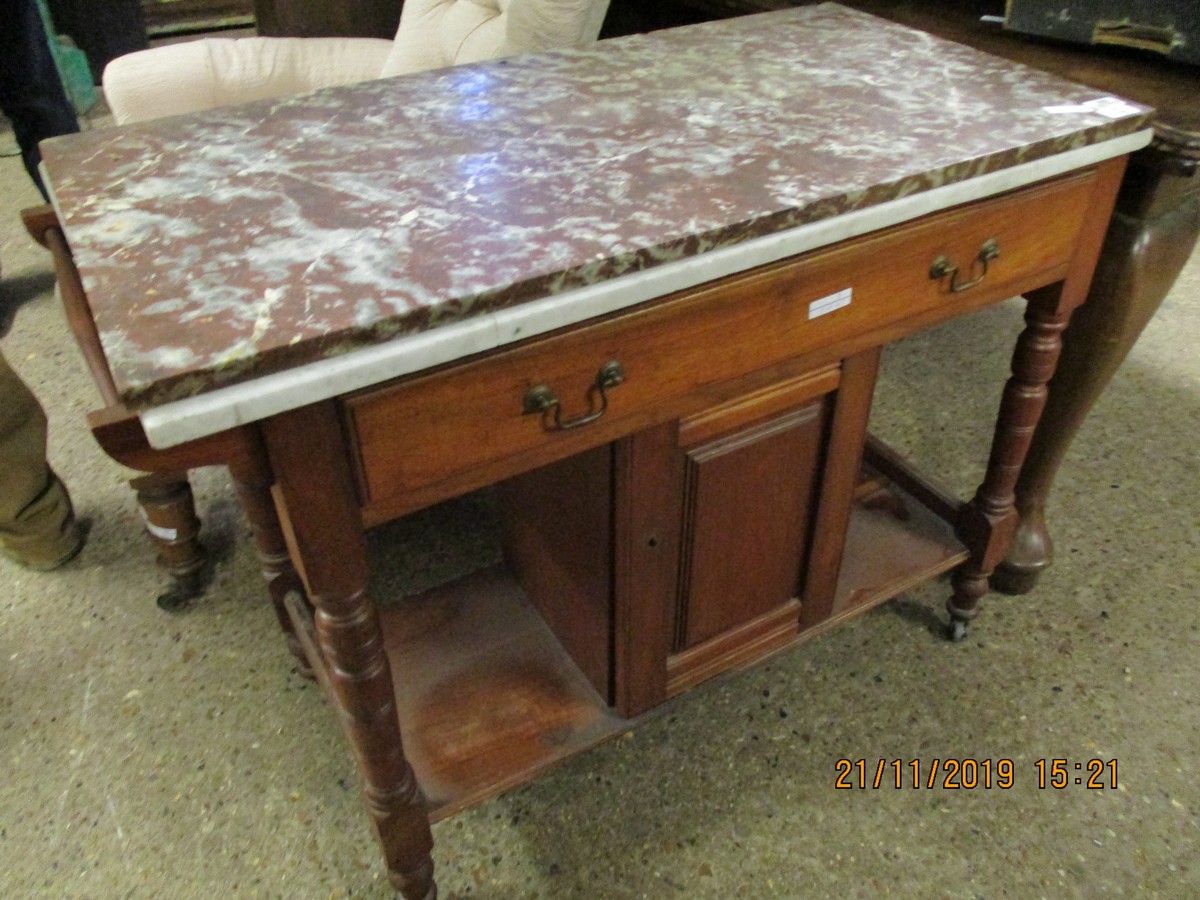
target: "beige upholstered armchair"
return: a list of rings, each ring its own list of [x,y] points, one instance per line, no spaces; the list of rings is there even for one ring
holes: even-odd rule
[[[106,98],[119,124],[193,112],[225,105],[281,97],[326,87],[522,53],[587,45],[596,40],[610,0],[406,0],[394,41],[366,38],[212,38],[158,47],[116,58],[106,68],[102,78]]]

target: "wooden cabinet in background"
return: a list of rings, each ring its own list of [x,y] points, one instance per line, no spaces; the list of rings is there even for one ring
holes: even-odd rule
[[[153,40],[179,34],[203,34],[220,32],[232,29],[247,29],[255,27],[254,0],[140,0],[147,33]]]
[[[330,36],[348,36],[390,38],[395,36],[403,0],[342,0],[336,3],[325,0],[253,0],[259,35],[268,36],[315,37]]]

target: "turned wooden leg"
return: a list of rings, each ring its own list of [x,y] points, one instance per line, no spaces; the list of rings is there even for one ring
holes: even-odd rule
[[[271,490],[274,480],[260,440],[255,435],[245,438],[245,454],[229,461],[229,468],[240,503],[250,525],[260,566],[275,611],[289,648],[297,662],[299,673],[311,679],[314,675],[285,605],[289,592],[303,598],[305,594],[301,580],[293,565],[277,513]]]
[[[387,864],[390,881],[407,900],[435,900],[431,833],[424,800],[403,750],[391,672],[374,604],[367,594],[369,570],[363,526],[347,460],[349,454],[334,404],[326,402],[277,416],[265,422],[264,431],[281,516],[290,528],[299,568],[310,591],[323,678],[355,752],[362,777],[364,800]]]
[[[1016,490],[1020,520],[1009,555],[998,567],[991,581],[1001,591],[1016,594],[1028,592],[1052,560],[1053,547],[1045,522],[1045,504],[1058,468],[1094,401],[1098,398],[1161,303],[1196,246],[1200,225],[1200,177],[1162,176],[1146,186],[1132,167],[1121,197],[1121,206],[1154,204],[1168,208],[1161,212],[1151,208],[1148,215],[1117,212],[1111,221],[1087,302],[1079,309],[1065,335],[1062,356],[1050,389],[1045,415],[1035,435]],[[1129,199],[1125,196],[1130,183],[1153,196]]]
[[[171,581],[166,591],[157,598],[158,606],[167,611],[175,611],[185,606],[189,600],[202,594],[209,577],[208,555],[198,538],[200,523],[195,513],[194,499],[186,471],[152,473],[132,479],[129,484],[135,489],[146,532],[156,546],[158,564],[169,574]]]
[[[1027,326],[1019,337],[1013,359],[1012,375],[1005,387],[984,482],[959,519],[958,532],[972,554],[952,576],[953,594],[946,604],[951,618],[951,637],[957,641],[965,637],[967,624],[977,616],[979,600],[987,593],[989,576],[1007,552],[1018,523],[1014,489],[1047,397],[1047,384],[1053,374],[1062,345],[1061,336],[1070,316],[1070,307],[1064,309],[1058,287],[1030,294],[1025,318]]]

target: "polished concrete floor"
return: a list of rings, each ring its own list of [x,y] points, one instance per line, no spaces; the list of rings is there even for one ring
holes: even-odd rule
[[[564,764],[538,781],[435,826],[436,860],[443,898],[989,898],[1200,897],[1200,603],[1200,258],[1198,254],[1085,426],[1061,474],[1050,509],[1059,560],[1033,595],[989,598],[969,640],[955,646],[940,637],[945,582],[930,585],[747,673],[697,689],[647,725]],[[391,895],[358,796],[352,759],[317,689],[296,674],[270,611],[231,489],[220,471],[199,472],[195,480],[206,540],[219,561],[211,589],[182,614],[166,615],[153,602],[160,586],[124,474],[97,449],[83,421],[98,400],[52,293],[49,257],[23,234],[16,214],[38,199],[15,159],[0,159],[0,252],[4,308],[21,305],[2,351],[40,396],[51,417],[52,457],[92,530],[79,559],[54,574],[30,574],[0,560],[0,898],[381,898]],[[965,493],[979,476],[1001,380],[1022,310],[1010,303],[894,347],[888,354],[875,427]],[[389,528],[373,538],[382,595],[430,584],[496,558],[487,503],[473,497]],[[840,759],[917,762],[924,772],[938,759],[1012,760],[1012,788],[835,790]],[[1036,760],[1118,761],[1117,789],[1038,789]]]

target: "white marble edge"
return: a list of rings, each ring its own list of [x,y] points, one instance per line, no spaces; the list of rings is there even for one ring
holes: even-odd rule
[[[140,411],[139,416],[152,448],[164,449],[296,408],[469,356],[639,304],[648,300],[971,201],[982,199],[1140,149],[1150,143],[1153,131],[1149,129],[986,174],[703,254],[383,343]]]

